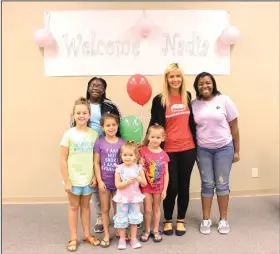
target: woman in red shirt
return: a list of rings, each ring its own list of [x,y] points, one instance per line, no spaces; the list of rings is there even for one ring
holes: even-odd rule
[[[155,97],[152,104],[150,126],[156,123],[164,127],[166,135],[165,142],[161,145],[167,153],[170,159],[168,165],[169,177],[169,181],[166,198],[163,202],[164,216],[165,220],[163,233],[166,235],[173,235],[172,220],[173,212],[177,195],[177,203],[178,212],[177,217],[177,222],[175,234],[180,237],[186,233],[184,222],[189,202],[189,189],[192,170],[196,159],[195,136],[195,123],[193,117],[191,106],[191,94],[186,91],[186,82],[184,78],[184,73],[178,64],[174,63],[167,66],[165,70],[165,79],[163,87],[163,92]]]

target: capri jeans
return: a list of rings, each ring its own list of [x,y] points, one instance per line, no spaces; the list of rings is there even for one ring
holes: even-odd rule
[[[122,228],[126,228],[130,225],[128,224],[139,224],[143,222],[143,216],[141,212],[140,211],[140,203],[117,203],[117,214],[113,217],[114,223],[114,227],[117,228],[124,229]]]
[[[232,140],[230,143],[220,148],[214,149],[209,149],[197,146],[197,159],[201,180],[201,197],[213,197],[215,188],[217,196],[227,195],[230,193],[229,182],[229,178],[233,160],[234,156],[234,148]]]

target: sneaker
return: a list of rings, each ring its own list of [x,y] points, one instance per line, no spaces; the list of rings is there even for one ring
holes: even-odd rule
[[[103,233],[104,231],[104,229],[101,218],[97,218],[96,223],[94,227],[94,232],[97,233]]]
[[[116,247],[120,250],[123,250],[127,248],[126,241],[124,238],[120,238],[118,243],[118,247]]]
[[[130,240],[130,244],[133,249],[141,248],[142,246],[140,243],[136,238],[133,238]]]
[[[205,234],[210,234],[211,230],[211,227],[212,223],[211,219],[207,219],[209,220],[202,220],[201,224],[200,225],[200,233]]]
[[[218,226],[218,230],[220,234],[228,234],[230,230],[230,228],[227,220],[222,219],[222,220],[219,221]]]

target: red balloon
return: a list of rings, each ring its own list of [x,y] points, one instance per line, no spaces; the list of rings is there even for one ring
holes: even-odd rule
[[[146,77],[140,74],[136,74],[132,76],[131,76],[128,81],[127,84],[127,91],[129,96],[132,100],[138,104],[143,106],[144,105],[150,100],[152,93],[152,89]]]

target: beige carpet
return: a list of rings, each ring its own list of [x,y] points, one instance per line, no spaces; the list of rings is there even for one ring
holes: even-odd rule
[[[212,215],[213,224],[211,234],[206,236],[199,234],[198,227],[201,216],[201,209],[200,200],[191,200],[187,216],[187,234],[181,237],[173,236],[164,236],[163,242],[156,244],[151,241],[144,243],[141,249],[133,250],[129,245],[126,251],[119,251],[116,249],[117,243],[116,239],[112,239],[110,248],[93,247],[86,244],[81,244],[77,253],[84,254],[97,253],[108,254],[118,252],[128,253],[163,254],[260,254],[279,254],[279,196],[265,196],[261,197],[249,197],[231,198],[229,212],[229,222],[231,226],[231,232],[227,235],[220,235],[215,228],[218,221],[218,212],[215,200]],[[2,248],[3,254],[59,254],[68,253],[65,247],[68,239],[67,208],[67,204],[54,204],[50,205],[2,205]],[[80,236],[83,237],[79,228]]]

